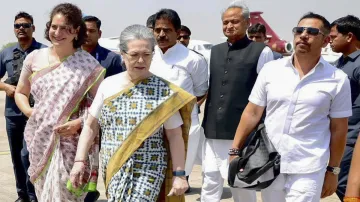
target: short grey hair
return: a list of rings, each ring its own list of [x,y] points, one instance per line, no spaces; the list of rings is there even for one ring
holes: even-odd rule
[[[125,52],[129,51],[128,50],[128,42],[134,40],[145,40],[149,41],[152,51],[154,51],[154,48],[156,44],[156,41],[154,35],[151,31],[150,29],[145,26],[137,24],[133,25],[131,25],[127,27],[121,32],[120,37],[120,42],[119,47],[120,51]]]
[[[242,15],[244,18],[245,19],[250,19],[250,11],[248,7],[247,6],[244,1],[238,0],[234,0],[236,1],[231,2],[227,8],[222,11],[221,16],[222,18],[224,14],[228,9],[234,8],[238,8],[242,9]]]

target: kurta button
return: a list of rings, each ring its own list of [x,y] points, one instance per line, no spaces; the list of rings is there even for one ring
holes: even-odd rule
[[[219,96],[222,98],[225,96],[223,95]]]
[[[223,107],[219,107],[219,110],[223,109],[221,108]]]
[[[225,71],[225,74],[229,73],[227,72],[229,71]]]

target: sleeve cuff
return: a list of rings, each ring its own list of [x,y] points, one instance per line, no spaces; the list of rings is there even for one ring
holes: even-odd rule
[[[265,107],[266,105],[266,101],[262,101],[253,97],[249,97],[249,100],[250,102],[259,106]]]
[[[196,87],[194,87],[194,96],[199,97],[200,97],[206,94],[206,93],[208,89],[208,85],[207,80],[206,82]]]
[[[330,117],[333,118],[343,118],[352,116],[352,112],[350,109],[349,111],[333,112],[330,113]]]

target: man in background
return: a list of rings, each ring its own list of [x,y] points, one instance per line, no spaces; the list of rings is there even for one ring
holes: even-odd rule
[[[0,54],[0,80],[7,72],[8,78],[4,81],[0,81],[0,90],[6,92],[5,112],[6,127],[12,160],[16,183],[18,198],[15,202],[36,202],[37,200],[33,186],[30,181],[27,172],[27,170],[30,164],[29,159],[29,155],[23,135],[25,127],[28,118],[20,111],[15,102],[14,98],[14,94],[16,87],[22,68],[25,57],[33,51],[45,47],[44,45],[36,41],[33,37],[33,33],[35,30],[34,21],[32,16],[25,12],[20,12],[15,16],[14,29],[14,33],[18,40],[16,44],[3,50]],[[33,101],[31,98],[30,102],[33,106]]]
[[[83,19],[85,23],[87,31],[86,34],[86,39],[84,44],[82,47],[85,51],[89,52],[106,70],[105,78],[119,73],[123,71],[124,71],[121,65],[121,59],[120,55],[113,52],[99,45],[98,41],[101,38],[102,32],[100,29],[101,25],[101,22],[97,17],[93,16],[85,16]]]
[[[256,42],[261,42],[266,44],[267,39],[266,34],[266,28],[263,24],[257,23],[253,25],[251,25],[248,29],[248,35],[249,39],[250,39]],[[273,51],[274,56],[274,60],[284,57],[280,53]]]
[[[350,80],[352,104],[352,116],[349,117],[348,126],[347,138],[345,150],[340,166],[339,181],[336,193],[342,202],[343,200],[346,189],[349,171],[354,148],[360,131],[360,85],[359,87],[360,79],[360,51],[357,47],[360,39],[360,21],[357,17],[350,15],[338,19],[331,24],[330,41],[331,47],[334,52],[341,53],[343,54],[335,64],[338,68],[344,71],[348,76]]]

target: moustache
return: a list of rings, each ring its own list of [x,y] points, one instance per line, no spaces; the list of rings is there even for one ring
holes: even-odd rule
[[[166,37],[158,37],[158,41],[168,41],[168,38]]]
[[[297,44],[295,45],[302,44],[309,46],[310,44],[307,42],[303,41],[299,41],[295,43]]]

